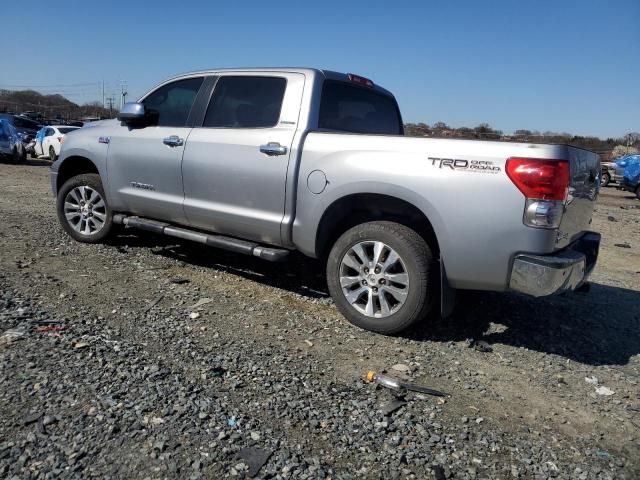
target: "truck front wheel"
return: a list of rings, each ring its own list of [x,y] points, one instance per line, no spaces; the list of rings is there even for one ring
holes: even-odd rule
[[[113,228],[112,212],[107,202],[99,174],[83,174],[73,177],[65,182],[58,192],[57,199],[57,212],[60,223],[68,234],[77,241],[88,243],[99,243],[107,237]]]
[[[386,334],[393,334],[403,330],[426,316],[433,304],[435,282],[433,280],[435,271],[432,253],[426,241],[412,229],[397,223],[386,221],[378,221],[361,224],[353,227],[340,236],[333,246],[327,261],[327,280],[330,293],[341,313],[353,324],[364,329]]]

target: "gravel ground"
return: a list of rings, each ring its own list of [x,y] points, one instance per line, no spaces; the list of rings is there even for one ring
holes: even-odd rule
[[[49,186],[47,162],[31,161],[25,166],[0,165],[0,478],[244,478],[487,478],[635,479],[640,475],[640,201],[610,187],[602,194],[593,227],[604,235],[601,255],[590,292],[539,300],[507,295],[472,292],[459,295],[456,313],[448,320],[431,319],[402,337],[385,337],[358,330],[342,319],[327,296],[319,265],[297,256],[281,266],[169,239],[126,231],[107,245],[90,246],[72,242],[58,227]],[[362,380],[368,369],[390,372],[448,393],[446,398],[410,394],[399,398]],[[487,342],[493,351],[470,347],[473,340]]]

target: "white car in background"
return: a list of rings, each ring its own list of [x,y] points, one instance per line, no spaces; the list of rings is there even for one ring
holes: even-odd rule
[[[43,127],[44,132],[37,135],[34,148],[36,156],[48,155],[51,160],[55,161],[59,155],[62,143],[65,135],[74,130],[76,130],[81,127],[58,125],[52,125]]]

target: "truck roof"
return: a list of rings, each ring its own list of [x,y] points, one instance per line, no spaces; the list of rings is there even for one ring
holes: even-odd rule
[[[177,79],[199,75],[210,75],[218,73],[233,72],[271,72],[294,73],[300,73],[315,80],[318,77],[325,79],[349,82],[348,75],[350,74],[323,69],[304,67],[238,67],[236,68],[217,68],[188,72],[177,75],[161,83]],[[373,89],[382,93],[393,96],[391,92],[384,88],[376,84],[374,80],[370,80],[373,82]]]

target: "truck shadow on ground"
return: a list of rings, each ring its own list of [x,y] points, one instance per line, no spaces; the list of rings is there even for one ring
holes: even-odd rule
[[[470,339],[483,340],[490,344],[503,344],[557,355],[589,365],[626,365],[632,356],[640,353],[640,292],[633,290],[600,284],[593,284],[589,293],[576,292],[556,297],[537,299],[511,294],[488,292],[458,292],[454,313],[444,320],[435,314],[401,335],[406,338],[417,341],[464,341]],[[130,234],[115,237],[110,244],[119,249],[138,248],[150,249],[152,253],[192,265],[231,273],[262,284],[286,290],[309,298],[320,299],[329,297],[322,267],[318,262],[295,253],[284,263],[273,263],[188,242],[180,243],[166,237],[143,234]]]
[[[561,296],[536,299],[509,293],[479,292],[458,292],[454,313],[448,319],[434,318],[430,328],[424,329],[417,327],[406,333],[407,338],[446,342],[472,339],[485,341],[489,344],[503,344],[557,355],[589,365],[627,365],[631,357],[640,353],[640,291],[593,283],[588,293],[572,292]]]
[[[45,167],[50,167],[53,162],[46,157],[40,158],[36,158],[29,155],[23,162],[18,164],[24,166]]]

